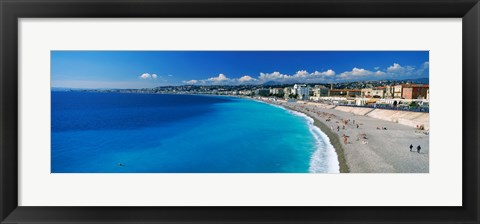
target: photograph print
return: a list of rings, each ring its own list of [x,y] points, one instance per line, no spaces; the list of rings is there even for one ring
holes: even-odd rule
[[[51,51],[51,173],[429,173],[429,100],[429,51],[74,51]]]

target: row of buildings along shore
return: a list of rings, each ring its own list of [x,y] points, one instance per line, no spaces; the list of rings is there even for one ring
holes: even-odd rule
[[[385,104],[394,105],[407,104],[411,106],[412,102],[419,105],[428,106],[430,96],[429,95],[429,84],[406,84],[379,86],[375,87],[358,89],[334,89],[332,84],[329,88],[324,85],[318,85],[310,86],[306,84],[295,84],[291,87],[277,88],[259,89],[255,90],[255,96],[274,96],[283,98],[287,100],[320,101],[330,101],[339,104],[347,104],[361,106],[372,104]],[[249,93],[239,93],[237,94],[244,95]]]
[[[214,85],[210,86],[185,85],[183,86],[163,86],[154,88],[110,90],[95,90],[93,91],[110,92],[147,93],[172,94],[202,94],[243,96],[252,97],[267,97],[273,100],[278,99],[283,99],[289,101],[309,101],[340,105],[375,107],[409,109],[419,109],[423,112],[428,112],[429,102],[430,97],[428,84],[409,83],[393,84],[388,84],[380,85],[378,81],[376,85],[368,86],[365,88],[352,88],[352,87],[334,88],[334,84],[296,84],[276,86],[253,85],[237,86]]]

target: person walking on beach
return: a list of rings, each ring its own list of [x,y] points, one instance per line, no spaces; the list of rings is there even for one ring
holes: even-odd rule
[[[410,149],[410,151],[412,151],[413,147],[412,143],[409,147]]]
[[[337,132],[339,132],[340,127],[338,125],[337,128]]]
[[[342,136],[344,140],[344,144],[346,145],[347,143],[347,139],[348,135],[347,137],[344,133],[343,136]]]
[[[359,126],[359,125],[357,124],[356,126],[358,130]]]
[[[417,147],[417,153],[420,153],[421,147],[419,144]]]

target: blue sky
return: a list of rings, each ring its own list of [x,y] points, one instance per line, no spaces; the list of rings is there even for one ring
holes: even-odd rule
[[[230,85],[249,84],[259,84],[271,81],[282,83],[329,83],[364,80],[399,79],[424,78],[429,77],[429,51],[51,51],[51,87],[82,88],[145,88],[169,85],[209,85],[226,84]]]

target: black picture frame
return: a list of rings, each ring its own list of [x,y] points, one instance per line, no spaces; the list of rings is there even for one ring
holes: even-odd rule
[[[480,159],[478,151],[479,122],[478,118],[480,61],[480,5],[478,0],[256,0],[145,0],[141,1],[129,0],[108,1],[76,0],[0,0],[1,23],[0,27],[1,45],[0,64],[1,70],[0,83],[0,223],[479,223],[479,169]],[[349,18],[462,18],[463,64],[462,84],[463,172],[463,206],[459,207],[32,207],[18,206],[18,77],[18,18],[74,18],[76,17],[96,18],[149,17],[197,17],[228,18],[233,17],[264,18],[324,17]]]

